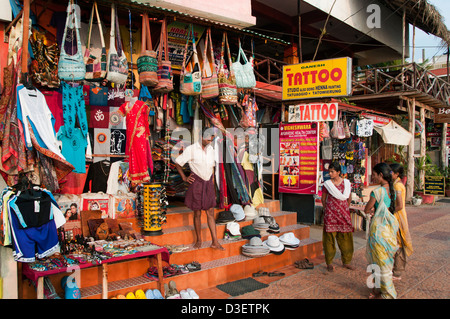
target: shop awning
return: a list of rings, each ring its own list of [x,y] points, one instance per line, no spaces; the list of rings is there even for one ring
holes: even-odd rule
[[[384,142],[387,144],[403,145],[408,146],[410,143],[412,136],[412,134],[397,123],[391,120],[389,123],[383,126],[375,126],[374,128],[382,137]]]

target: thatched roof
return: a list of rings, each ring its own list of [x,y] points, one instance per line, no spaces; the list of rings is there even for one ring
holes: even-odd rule
[[[401,15],[403,14],[403,6],[406,10],[406,16],[407,22],[417,27],[427,33],[441,38],[444,45],[450,45],[450,33],[445,24],[444,19],[436,8],[426,0],[381,0],[385,5]]]

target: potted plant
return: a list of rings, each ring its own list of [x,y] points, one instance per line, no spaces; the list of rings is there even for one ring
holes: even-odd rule
[[[442,176],[446,177],[445,178],[445,195],[446,197],[450,197],[450,168],[448,167],[446,167],[441,170]]]
[[[422,197],[420,195],[416,194],[412,197],[411,201],[414,206],[420,206],[422,203]]]
[[[434,195],[424,195],[424,181],[420,179],[421,172],[423,171],[426,176],[442,176],[441,172],[436,164],[433,164],[428,154],[425,156],[416,158],[415,165],[416,169],[418,170],[418,174],[416,174],[415,179],[415,184],[417,188],[416,192],[414,194],[420,195],[422,199],[422,204],[432,204],[434,201]]]

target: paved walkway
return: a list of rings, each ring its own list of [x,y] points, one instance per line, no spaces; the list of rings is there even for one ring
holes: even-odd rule
[[[414,252],[408,259],[406,271],[401,281],[396,281],[395,285],[399,299],[450,299],[450,272],[448,268],[450,260],[450,203],[437,203],[435,206],[425,205],[417,207],[408,206],[407,211]],[[260,277],[255,279],[270,285],[266,288],[235,297],[237,299],[367,299],[370,291],[366,284],[369,274],[366,270],[365,245],[365,232],[356,232],[354,235],[355,251],[352,264],[357,268],[353,270],[343,269],[338,253],[334,261],[335,271],[331,273],[327,272],[323,256],[314,259],[315,268],[311,270],[300,270],[291,265],[278,269],[286,274],[284,277]],[[321,240],[322,226],[311,226],[311,237]],[[220,292],[215,294],[215,298],[227,299],[232,297]]]

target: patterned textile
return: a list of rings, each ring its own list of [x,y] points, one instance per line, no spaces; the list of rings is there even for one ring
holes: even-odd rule
[[[398,242],[399,246],[404,248],[407,256],[410,256],[413,252],[412,242],[410,234],[408,225],[407,214],[405,209],[406,199],[406,190],[403,184],[399,178],[394,183],[394,188],[398,197],[400,191],[401,193],[403,204],[403,209],[395,213],[395,218],[396,216],[399,226],[399,231],[397,235]]]
[[[347,200],[340,200],[332,196],[324,186],[322,192],[328,194],[324,214],[324,228],[326,232],[353,232],[354,229],[351,218],[348,202]],[[343,193],[345,187],[343,181],[341,184],[336,186],[339,191]]]
[[[376,276],[374,277],[379,279],[380,288],[382,297],[388,299],[396,299],[397,295],[392,279],[392,271],[394,263],[394,256],[398,248],[397,241],[398,224],[397,220],[394,216],[388,209],[385,199],[388,196],[385,188],[380,186],[373,191],[371,196],[374,196],[378,205],[374,215],[371,221],[366,249],[366,257],[369,264],[379,266],[374,269]]]

